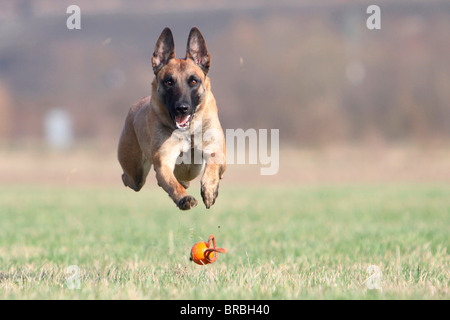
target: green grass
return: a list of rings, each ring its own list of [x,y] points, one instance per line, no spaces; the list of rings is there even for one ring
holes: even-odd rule
[[[187,213],[179,211],[163,191],[152,184],[137,193],[124,189],[96,189],[37,187],[0,187],[0,298],[7,299],[449,299],[449,266],[450,186],[389,185],[383,186],[234,188],[223,182],[216,205],[207,211],[202,204]],[[195,242],[207,239],[210,234],[214,234],[220,247],[228,248],[228,253],[220,255],[216,263],[206,266],[198,266],[189,261],[190,248]],[[368,290],[367,285],[367,268],[372,264],[381,270],[380,290]],[[80,289],[69,289],[67,268],[72,265],[79,267]],[[200,200],[198,184],[189,191]]]

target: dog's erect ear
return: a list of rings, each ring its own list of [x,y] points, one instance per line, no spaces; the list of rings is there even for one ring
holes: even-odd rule
[[[187,46],[186,59],[189,58],[193,60],[204,72],[206,75],[209,70],[210,64],[210,56],[207,50],[206,44],[204,39],[202,35],[198,29],[195,27],[191,29],[188,39]]]
[[[162,32],[156,43],[155,50],[152,57],[152,66],[155,74],[157,74],[163,66],[165,66],[169,61],[171,59],[175,58],[175,53],[174,42],[172,33],[170,29],[166,27]]]

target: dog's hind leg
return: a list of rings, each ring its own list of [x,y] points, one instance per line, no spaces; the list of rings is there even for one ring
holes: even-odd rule
[[[145,184],[146,178],[148,174],[151,167],[151,162],[145,160],[138,164],[130,170],[126,171],[122,174],[122,180],[125,186],[129,187],[135,191],[140,191],[144,184]]]
[[[124,172],[122,175],[122,180],[125,186],[129,187],[135,191],[139,191],[143,186],[152,164],[149,160],[144,157],[135,133],[132,122],[132,115],[131,111],[127,118],[119,141],[118,152],[118,159]]]

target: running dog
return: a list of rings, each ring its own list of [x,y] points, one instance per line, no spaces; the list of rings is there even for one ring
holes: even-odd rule
[[[225,140],[219,117],[215,99],[210,89],[210,80],[207,75],[210,65],[210,58],[204,38],[197,28],[192,28],[188,39],[185,59],[175,58],[173,34],[169,28],[165,28],[157,41],[152,59],[152,65],[155,77],[152,83],[152,95],[142,99],[129,110],[119,141],[118,152],[118,159],[123,170],[122,178],[124,185],[138,192],[143,186],[153,164],[158,185],[162,187],[181,210],[189,210],[197,205],[197,200],[186,192],[189,182],[201,174],[201,195],[206,208],[210,208],[215,202],[218,195],[218,187],[226,168]]]

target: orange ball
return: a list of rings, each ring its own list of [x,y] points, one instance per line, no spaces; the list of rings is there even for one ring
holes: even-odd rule
[[[208,248],[207,243],[202,241],[197,243],[192,247],[191,251],[191,255],[190,259],[197,264],[201,265],[205,265],[213,262],[216,261],[217,257],[217,253],[216,252],[212,252],[208,255],[209,259],[205,256],[205,251],[210,248]]]

